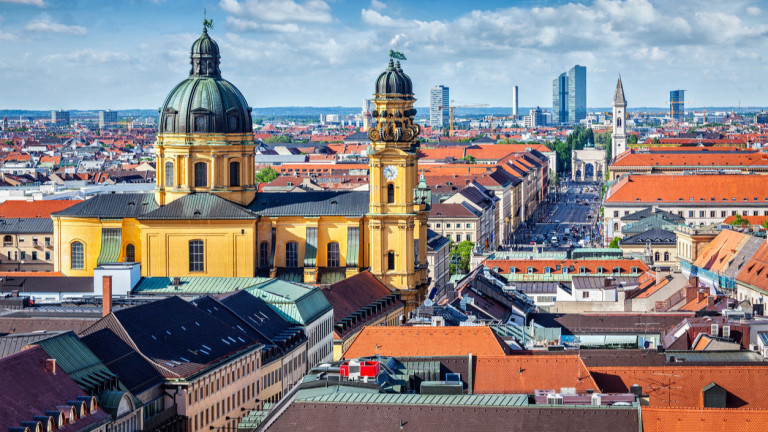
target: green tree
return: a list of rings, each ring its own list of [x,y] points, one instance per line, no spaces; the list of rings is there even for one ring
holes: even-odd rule
[[[611,248],[619,248],[620,237],[614,237],[610,243],[608,247]]]
[[[630,134],[630,135],[627,140],[628,144],[637,144],[638,142],[638,136],[635,134]]]
[[[451,275],[458,274],[465,274],[469,272],[469,265],[473,246],[474,248],[474,243],[470,241],[463,241],[457,245],[451,242],[450,263],[449,267]]]
[[[749,224],[748,220],[747,220],[740,215],[741,214],[736,214],[735,217],[734,221],[731,222],[731,225],[736,226],[740,226],[744,224]]]
[[[291,143],[291,139],[289,136],[285,135],[274,135],[269,137],[264,140],[265,143]]]
[[[476,159],[474,156],[470,155],[467,155],[462,158],[462,160],[463,160],[470,164],[474,164],[476,163]]]
[[[255,173],[255,180],[259,183],[269,183],[280,175],[278,172],[270,167],[266,167]]]
[[[768,218],[765,218],[767,219],[763,222],[761,226],[764,228],[768,229]]]

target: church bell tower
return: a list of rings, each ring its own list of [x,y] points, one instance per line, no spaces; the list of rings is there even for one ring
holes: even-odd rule
[[[419,181],[418,162],[419,145],[417,138],[421,128],[412,122],[416,113],[411,79],[403,72],[399,60],[395,63],[391,58],[386,70],[378,77],[374,96],[375,110],[371,113],[374,123],[367,132],[372,143],[368,153],[370,173],[370,203],[368,216],[370,245],[370,271],[388,286],[400,290],[401,296],[407,303],[407,311],[416,306],[423,300],[427,284],[426,233],[426,219],[431,197],[424,181]],[[404,60],[403,54],[391,52],[390,56]]]
[[[616,158],[620,154],[624,152],[627,148],[626,123],[626,111],[627,103],[624,96],[623,86],[620,75],[619,76],[616,87],[614,99],[612,103],[613,111],[612,155],[611,153],[612,158]]]

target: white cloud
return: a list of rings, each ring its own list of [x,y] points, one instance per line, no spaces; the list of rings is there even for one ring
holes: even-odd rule
[[[371,8],[375,9],[376,10],[382,10],[386,8],[386,4],[384,2],[377,0],[371,0]]]
[[[133,61],[134,57],[128,54],[114,51],[100,50],[87,49],[65,54],[54,54],[43,57],[43,61],[61,62],[61,61],[80,64],[84,63],[87,64],[109,64]]]
[[[25,26],[25,29],[29,31],[63,33],[75,35],[84,35],[88,32],[85,27],[74,25],[70,26],[53,22],[47,18],[41,18],[29,21]]]
[[[0,30],[0,40],[14,40],[16,36],[10,33],[4,32]]]
[[[749,15],[756,16],[760,15],[762,12],[762,11],[759,7],[755,6],[750,6],[752,7],[748,7],[746,10]]]
[[[265,21],[271,23],[329,23],[333,21],[329,5],[322,0],[309,0],[302,2],[291,0],[221,0],[219,6],[225,11],[235,15],[242,20]]]
[[[40,7],[44,7],[45,5],[44,1],[42,0],[0,0],[0,3],[4,2],[9,3],[21,4],[32,5]]]

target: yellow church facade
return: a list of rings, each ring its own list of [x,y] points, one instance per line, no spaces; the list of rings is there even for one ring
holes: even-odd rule
[[[208,276],[225,277],[271,276],[311,284],[330,284],[366,269],[403,296],[412,306],[423,298],[428,279],[426,267],[426,217],[431,196],[418,173],[418,125],[413,124],[414,100],[410,78],[392,60],[376,82],[374,124],[370,130],[370,191],[318,191],[302,193],[256,193],[254,165],[255,145],[253,138],[251,111],[239,90],[221,77],[219,48],[205,31],[192,47],[190,75],[170,92],[160,111],[156,144],[157,182],[154,193],[101,194],[54,215],[54,268],[68,276],[91,276],[98,265],[113,262],[140,262],[142,277]]]

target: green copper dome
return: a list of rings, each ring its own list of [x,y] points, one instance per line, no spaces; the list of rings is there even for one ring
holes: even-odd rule
[[[379,75],[376,84],[375,94],[382,96],[392,95],[405,96],[412,96],[413,92],[411,79],[401,69],[399,60],[396,64],[390,59],[387,69]]]
[[[244,97],[234,85],[221,77],[219,48],[217,44],[208,34],[205,27],[202,34],[192,45],[190,59],[192,66],[189,77],[177,85],[169,94],[160,110],[158,133],[252,133],[251,110]]]

